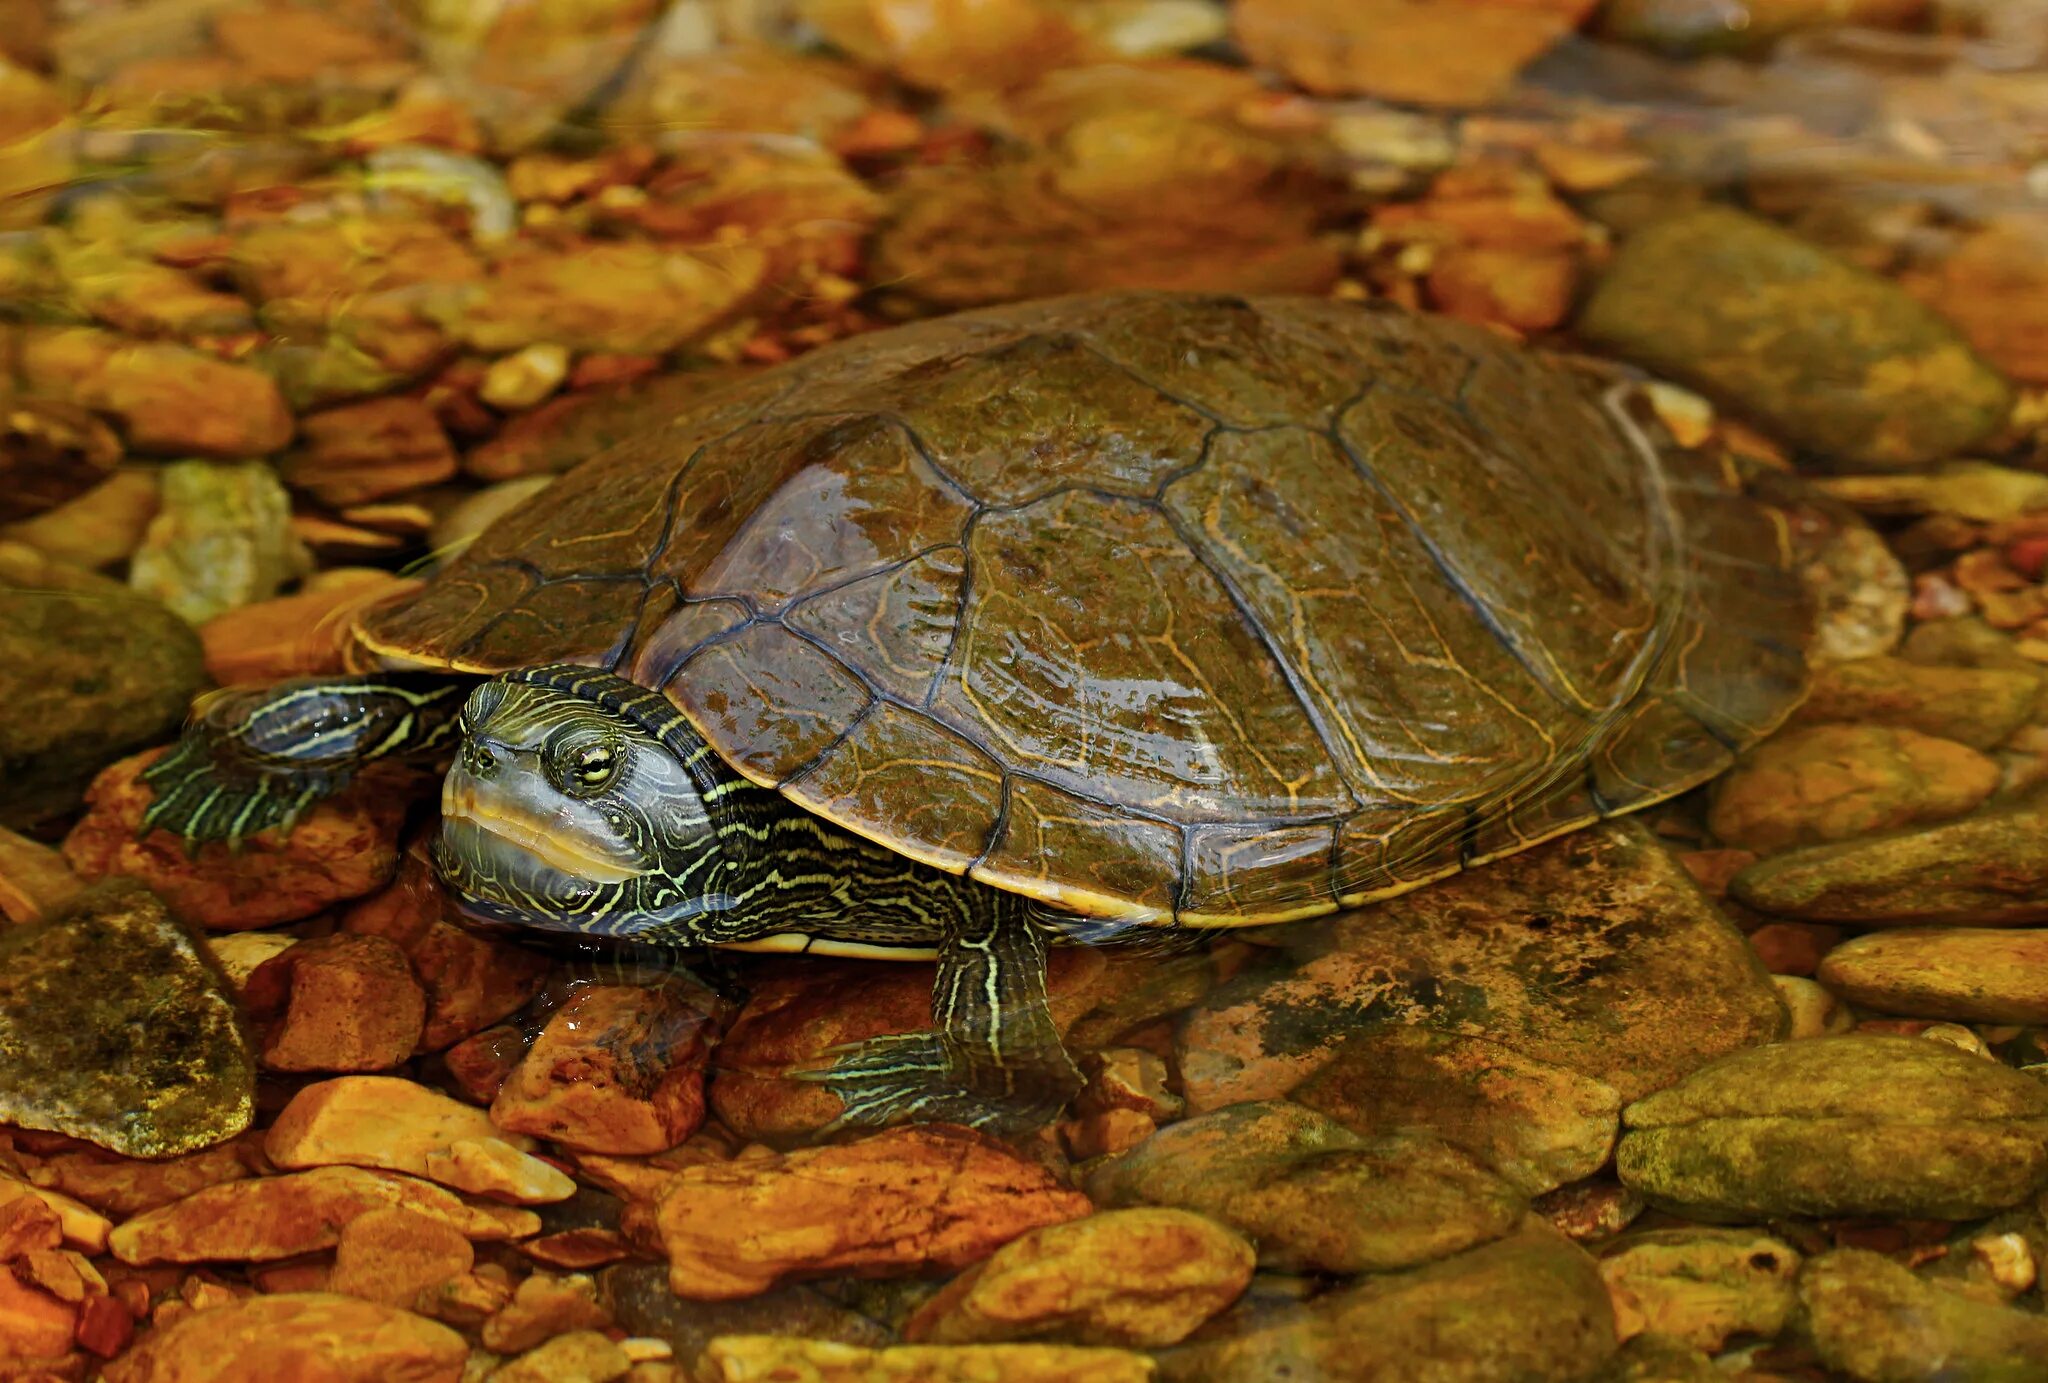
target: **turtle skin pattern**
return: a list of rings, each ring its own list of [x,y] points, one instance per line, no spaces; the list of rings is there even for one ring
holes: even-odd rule
[[[601,667],[662,691],[735,770],[835,823],[917,859],[1085,915],[1153,923],[1240,924],[1307,916],[1404,889],[1704,782],[1783,718],[1804,694],[1807,623],[1783,515],[1741,494],[1707,457],[1649,443],[1602,384],[1574,367],[1444,319],[1321,300],[1130,294],[1001,307],[862,336],[708,393],[662,429],[603,451],[490,529],[409,604],[371,613],[357,632],[364,663],[490,673],[556,660]]]

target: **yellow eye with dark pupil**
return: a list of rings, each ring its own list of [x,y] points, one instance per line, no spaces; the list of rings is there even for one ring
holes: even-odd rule
[[[579,784],[589,787],[602,786],[613,774],[616,768],[616,757],[612,748],[604,744],[591,744],[576,750],[571,757],[571,773]]]

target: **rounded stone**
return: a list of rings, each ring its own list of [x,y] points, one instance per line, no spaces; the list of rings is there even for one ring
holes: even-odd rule
[[[1801,1274],[1799,1285],[1806,1338],[1826,1366],[1859,1383],[1914,1379],[1967,1379],[1979,1383],[2022,1383],[2048,1376],[2048,1321],[2038,1314],[1964,1296],[1933,1285],[1882,1253],[1843,1248],[1812,1259]]]
[[[1899,930],[1862,935],[1831,950],[1816,973],[1821,983],[1860,1007],[1885,1013],[1971,1022],[2028,1024],[2048,1022],[2048,930],[2024,929],[1941,928]]]

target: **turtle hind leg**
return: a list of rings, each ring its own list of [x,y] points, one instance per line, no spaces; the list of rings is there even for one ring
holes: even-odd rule
[[[842,1100],[843,1110],[829,1128],[876,1127],[909,1121],[955,1123],[999,1133],[1022,1132],[1042,1126],[1056,1116],[1082,1085],[1081,1075],[1063,1046],[1047,1000],[1045,933],[1028,918],[1024,899],[981,885],[962,882],[954,887],[961,915],[940,946],[933,1000],[934,1031],[885,1036],[835,1049],[833,1065],[798,1077],[827,1086]]]
[[[352,677],[299,679],[270,687],[213,693],[197,703],[178,744],[140,775],[155,797],[143,814],[142,830],[165,829],[183,838],[189,850],[218,839],[236,848],[249,836],[274,828],[289,829],[311,806],[343,789],[363,767],[382,758],[423,756],[437,751],[454,736],[464,688],[450,681]]]

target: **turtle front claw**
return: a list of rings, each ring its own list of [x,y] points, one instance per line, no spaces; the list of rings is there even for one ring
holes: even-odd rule
[[[904,1122],[952,1123],[1001,1134],[1025,1132],[1042,1126],[1058,1115],[1078,1086],[1078,1076],[1062,1051],[1059,1062],[1011,1064],[1001,1074],[1001,1090],[987,1089],[997,1082],[983,1076],[977,1089],[977,1072],[942,1032],[924,1032],[880,1037],[829,1049],[836,1058],[832,1066],[793,1074],[796,1079],[824,1085],[840,1098],[844,1109],[825,1129],[877,1128]]]

